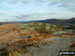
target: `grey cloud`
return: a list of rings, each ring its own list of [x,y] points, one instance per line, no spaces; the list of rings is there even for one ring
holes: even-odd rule
[[[31,15],[21,15],[19,16],[13,16],[18,19],[23,19],[29,17]]]
[[[8,2],[12,4],[20,3],[24,3],[25,4],[31,2],[33,0],[13,0]]]
[[[21,15],[13,16],[18,19],[23,19],[28,18],[34,16],[32,17],[36,16],[40,16],[49,15],[59,15],[55,13],[50,13],[42,14],[36,13],[38,14],[30,14],[26,15],[22,14],[24,15]]]

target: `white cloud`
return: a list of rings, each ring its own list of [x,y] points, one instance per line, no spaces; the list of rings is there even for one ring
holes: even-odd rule
[[[43,19],[54,18],[52,17],[57,18],[70,18],[75,16],[75,0],[0,0],[0,21],[19,21],[26,20],[24,21],[33,20],[40,19],[38,20]],[[23,15],[29,15],[25,17],[25,16],[22,18],[24,19],[20,19],[22,16]],[[19,20],[18,17],[14,17],[16,16],[20,16],[19,17]],[[54,13],[56,14],[51,14]]]

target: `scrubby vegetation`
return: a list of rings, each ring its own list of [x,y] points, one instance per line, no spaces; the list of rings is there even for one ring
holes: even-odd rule
[[[24,24],[20,24],[19,27],[23,29],[24,29],[28,28],[33,30],[39,33],[47,33],[51,34],[55,32],[57,32],[63,30],[63,27],[59,25],[54,25],[45,23],[41,23],[31,22],[33,23]]]
[[[46,51],[51,47],[52,51],[54,48],[52,50],[52,46],[53,47],[58,48],[58,45],[60,48],[61,44],[60,42],[61,42],[63,43],[63,45],[65,41],[66,43],[66,40],[64,38],[58,38],[59,37],[68,37],[70,39],[69,37],[73,37],[74,39],[75,35],[75,34],[69,33],[69,30],[66,34],[65,29],[64,27],[59,25],[54,25],[45,23],[41,23],[31,22],[33,23],[22,24],[20,23],[16,24],[18,23],[14,24],[5,24],[0,26],[0,56],[21,56],[27,54],[26,56],[34,56],[33,53],[29,52],[32,50],[30,49],[29,51],[29,48],[37,49],[36,48],[41,50],[41,46],[44,48],[45,45],[49,46],[45,48],[48,48]],[[60,31],[61,32],[64,31],[63,33],[65,34],[59,34]],[[62,39],[63,41],[63,39],[65,40],[63,42],[60,40]],[[54,33],[58,33],[57,35]],[[72,47],[74,44],[71,45],[71,46]],[[54,46],[57,45],[56,47]],[[39,52],[41,51],[36,51]],[[62,46],[61,48],[63,48]]]

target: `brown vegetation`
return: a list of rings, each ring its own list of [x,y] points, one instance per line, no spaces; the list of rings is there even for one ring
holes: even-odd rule
[[[19,28],[20,24],[5,24],[0,26],[0,42],[1,46],[0,47],[0,51],[4,51],[7,53],[3,53],[6,55],[4,56],[8,55],[6,56],[15,56],[13,55],[19,56],[17,55],[21,56],[21,54],[22,54],[26,51],[26,47],[30,46],[34,46],[34,45],[42,42],[42,44],[47,45],[49,44],[47,43],[52,43],[52,41],[50,39],[54,37],[53,33],[52,35],[53,32],[62,30],[63,27],[62,27],[58,25],[58,28],[55,24],[54,26],[52,25],[46,24],[41,25],[41,22],[40,24],[37,23],[31,23],[33,24],[28,24],[26,27],[26,25],[21,28],[20,26]],[[69,37],[69,35],[68,34],[65,34],[61,35],[61,37]],[[30,36],[32,38],[27,38],[21,39],[26,36]],[[33,56],[33,54],[29,54],[29,56]],[[2,56],[2,52],[0,55]],[[7,46],[2,45],[4,44]],[[38,26],[40,25],[42,26]],[[22,27],[22,24],[21,25]],[[47,26],[49,27],[46,27]],[[26,28],[27,27],[29,28]],[[71,46],[72,48],[72,45]]]

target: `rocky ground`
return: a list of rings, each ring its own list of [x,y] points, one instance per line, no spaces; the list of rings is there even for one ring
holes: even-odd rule
[[[55,56],[59,55],[59,51],[61,50],[62,51],[70,51],[68,50],[72,51],[74,50],[75,52],[75,35],[74,33],[72,34],[73,33],[69,34],[71,33],[67,34],[59,34],[61,35],[57,34],[58,35],[52,34],[51,35],[51,32],[54,33],[52,32],[55,30],[57,30],[59,29],[55,26],[51,26],[51,25],[49,26],[49,24],[47,24],[47,27],[46,27],[48,31],[45,31],[44,32],[40,30],[42,32],[38,32],[37,30],[38,29],[42,29],[38,27],[41,27],[37,25],[39,24],[36,24],[34,27],[34,23],[32,24],[25,25],[27,24],[23,25],[24,24],[9,24],[1,25],[0,28],[0,56]],[[50,33],[48,27],[49,28],[50,27],[53,27],[52,29],[54,30],[52,31],[50,28],[50,32],[51,31]],[[59,27],[60,31],[62,28]],[[36,27],[37,29],[35,29]]]

